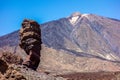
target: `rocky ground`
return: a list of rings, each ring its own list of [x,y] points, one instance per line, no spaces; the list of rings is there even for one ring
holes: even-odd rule
[[[72,72],[65,74],[66,73],[61,74],[63,73],[59,74],[53,74],[53,73],[43,69],[40,70],[39,68],[39,71],[35,71],[28,68],[22,65],[21,64],[23,60],[21,60],[23,59],[14,54],[3,52],[5,53],[1,53],[0,58],[0,80],[120,80],[120,72],[103,72],[105,71],[97,72],[81,72],[77,73],[79,72],[74,73],[76,72],[70,73]]]
[[[67,80],[120,80],[120,72],[87,72],[85,73],[75,73],[63,75],[59,75],[62,77],[67,78]]]
[[[38,71],[40,72],[32,70],[22,65],[21,64],[23,60],[19,57],[13,54],[9,53],[2,53],[0,57],[0,80],[66,80],[65,78],[59,77],[56,76],[56,77],[48,73],[43,71],[42,72]]]

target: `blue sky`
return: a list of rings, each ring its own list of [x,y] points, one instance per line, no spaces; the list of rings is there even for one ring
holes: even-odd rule
[[[107,17],[119,19],[120,21],[120,0],[0,0],[0,36],[10,33],[16,30],[20,29],[22,20],[25,18],[31,19],[35,20],[41,24],[52,20],[56,20],[60,18],[62,18],[68,16],[74,12],[86,13],[90,13],[99,15]]]

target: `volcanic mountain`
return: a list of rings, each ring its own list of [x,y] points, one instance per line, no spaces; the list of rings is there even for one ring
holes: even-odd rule
[[[120,20],[104,17],[92,14],[82,14],[78,12],[74,13],[68,17],[57,20],[52,21],[42,24],[41,23],[42,37],[42,43],[43,41],[41,53],[42,54],[41,59],[41,63],[40,67],[41,67],[54,72],[55,71],[59,72],[66,71],[79,72],[84,71],[82,72],[89,71],[116,71],[120,70],[120,64],[119,66],[120,58],[120,32]],[[16,54],[20,55],[23,58],[23,60],[26,55],[24,51],[23,50],[19,48],[19,30],[1,37],[0,38],[0,51],[2,52],[7,51]]]

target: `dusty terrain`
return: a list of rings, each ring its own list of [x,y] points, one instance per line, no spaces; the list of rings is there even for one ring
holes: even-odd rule
[[[23,62],[22,58],[21,58],[16,55],[9,53],[2,53],[0,60],[0,80],[120,80],[120,73],[119,71],[113,72],[103,72],[105,71],[101,72],[81,72],[73,73],[75,72],[71,73],[72,72],[68,73],[69,72],[65,73],[57,74],[53,74],[53,72],[50,72],[44,69],[39,70],[41,69],[38,70],[40,71],[35,71],[28,68],[22,65],[21,64],[22,60]]]

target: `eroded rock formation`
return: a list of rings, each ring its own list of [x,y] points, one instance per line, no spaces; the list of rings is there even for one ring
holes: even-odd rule
[[[36,70],[36,69],[38,66],[40,61],[40,57],[41,43],[42,43],[41,40],[41,33],[40,26],[37,22],[30,20],[25,19],[22,24],[22,28],[20,30],[20,44],[19,44],[22,49],[24,49],[24,50],[27,54],[28,55],[26,59],[27,60],[23,62],[23,65],[27,65],[26,66],[35,70]]]

